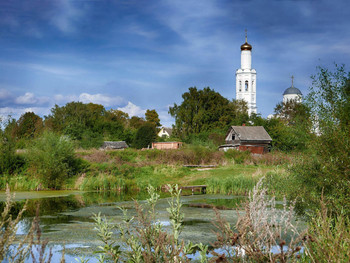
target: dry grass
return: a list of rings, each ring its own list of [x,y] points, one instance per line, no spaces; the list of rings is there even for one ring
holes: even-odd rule
[[[216,211],[216,220],[215,224],[218,230],[217,235],[217,240],[213,246],[223,249],[226,252],[219,254],[213,251],[214,261],[219,262],[288,262],[295,261],[299,255],[297,254],[301,249],[302,241],[304,234],[299,232],[292,222],[293,214],[293,204],[288,206],[285,200],[282,210],[276,209],[275,198],[268,199],[266,195],[266,190],[262,186],[262,179],[257,185],[250,194],[249,199],[246,205],[244,215],[240,215],[234,228]],[[287,243],[287,234],[292,236]]]

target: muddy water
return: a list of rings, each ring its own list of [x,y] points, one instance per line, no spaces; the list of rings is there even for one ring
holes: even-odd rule
[[[66,249],[66,262],[76,262],[74,259],[79,255],[83,255],[89,258],[92,257],[92,252],[101,244],[97,238],[96,232],[92,216],[99,213],[106,216],[107,220],[117,224],[121,222],[122,218],[122,213],[118,207],[122,206],[128,209],[130,215],[135,215],[134,200],[141,200],[140,203],[145,203],[146,194],[128,195],[121,195],[110,192],[99,193],[91,192],[49,191],[51,192],[17,192],[15,198],[16,202],[14,206],[13,213],[19,211],[27,198],[28,206],[24,219],[21,222],[17,233],[19,236],[27,232],[38,207],[40,212],[40,223],[43,233],[43,237],[49,240],[54,252],[55,260],[59,260],[63,245]],[[215,241],[215,228],[211,222],[214,220],[215,214],[212,208],[214,206],[221,208],[221,214],[231,223],[235,223],[237,219],[237,214],[236,210],[240,203],[246,199],[244,197],[216,195],[193,195],[193,196],[182,196],[183,207],[182,211],[185,215],[184,227],[180,238],[194,242],[200,242],[209,244]],[[156,207],[157,214],[157,218],[163,225],[165,229],[170,229],[170,223],[166,209],[168,206],[168,197],[164,196],[159,201]],[[4,193],[0,193],[0,201],[4,201],[5,197]],[[88,262],[95,262],[93,259]]]

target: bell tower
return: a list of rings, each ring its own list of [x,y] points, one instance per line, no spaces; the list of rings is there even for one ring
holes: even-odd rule
[[[253,113],[257,114],[256,99],[256,70],[252,68],[252,47],[247,41],[247,30],[245,30],[245,43],[241,47],[241,68],[236,71],[236,100],[245,100],[247,103],[249,117]]]

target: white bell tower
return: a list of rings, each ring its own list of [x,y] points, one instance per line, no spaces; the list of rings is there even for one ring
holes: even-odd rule
[[[251,68],[252,62],[251,64],[252,56],[252,47],[247,41],[247,31],[246,29],[245,39],[245,43],[241,47],[241,68],[236,71],[236,100],[245,100],[247,103],[249,117],[253,113],[257,114],[256,99],[256,70]]]

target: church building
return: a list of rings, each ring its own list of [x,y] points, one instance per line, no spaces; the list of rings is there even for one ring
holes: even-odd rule
[[[241,47],[241,68],[236,71],[236,100],[244,100],[247,102],[248,110],[248,114],[257,113],[256,98],[256,70],[252,68],[252,47],[247,41],[247,33],[246,31],[245,42]]]
[[[283,96],[283,103],[287,103],[289,101],[293,100],[300,103],[301,101],[302,103],[302,94],[300,90],[298,88],[294,87],[294,76],[292,76],[292,83],[291,87],[288,88],[284,91]]]

